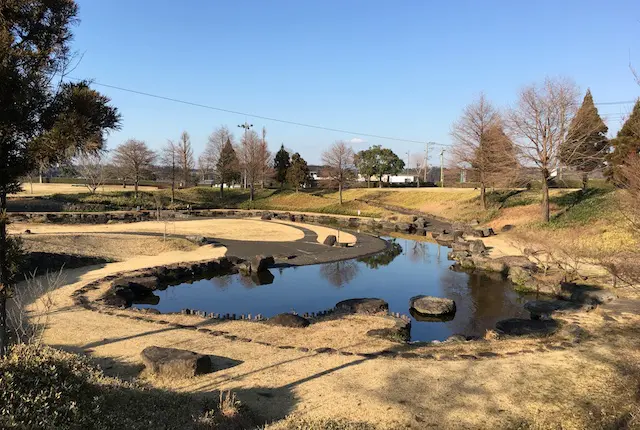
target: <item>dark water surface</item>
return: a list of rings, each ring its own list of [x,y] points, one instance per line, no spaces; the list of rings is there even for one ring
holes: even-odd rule
[[[271,269],[271,274],[261,279],[233,275],[169,287],[154,292],[160,299],[157,305],[140,304],[136,307],[152,307],[164,312],[176,312],[186,308],[218,313],[263,315],[268,317],[285,312],[311,313],[330,309],[339,301],[350,298],[371,297],[381,298],[388,302],[391,311],[409,315],[409,298],[420,294],[451,298],[456,301],[457,311],[453,320],[442,322],[421,322],[412,317],[411,340],[417,341],[443,340],[453,334],[482,336],[486,329],[493,329],[496,322],[505,318],[530,316],[523,308],[525,298],[514,291],[510,283],[499,276],[471,274],[449,270],[453,262],[447,259],[448,248],[431,243],[400,239],[394,239],[400,247],[395,253],[380,254],[374,257],[310,266]]]

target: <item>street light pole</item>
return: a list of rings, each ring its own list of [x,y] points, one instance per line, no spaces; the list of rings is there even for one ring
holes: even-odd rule
[[[245,144],[247,144],[247,136],[249,129],[253,127],[253,124],[248,124],[246,121],[244,124],[238,125],[239,128],[243,128],[244,130],[244,134]],[[246,190],[247,186],[247,170],[245,165],[244,170],[244,187]]]
[[[444,172],[443,168],[444,162],[444,154],[445,150],[444,147],[441,151],[440,156],[440,160],[441,164],[440,169],[441,170],[440,175],[440,179],[441,187],[444,187]]]

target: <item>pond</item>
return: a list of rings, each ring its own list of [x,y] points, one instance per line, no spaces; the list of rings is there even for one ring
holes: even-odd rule
[[[163,312],[177,312],[186,308],[218,313],[262,315],[268,317],[281,313],[294,311],[300,314],[323,311],[332,308],[339,301],[352,298],[369,297],[381,298],[388,302],[390,311],[409,315],[409,299],[416,295],[427,295],[455,299],[457,311],[450,321],[420,321],[411,315],[411,341],[443,340],[454,334],[481,336],[499,320],[514,317],[528,318],[529,314],[522,307],[529,298],[514,291],[510,282],[492,274],[472,274],[450,270],[453,262],[447,259],[448,248],[432,243],[401,239],[389,239],[395,242],[393,251],[368,257],[319,265],[271,269],[269,274],[258,279],[237,274],[187,283],[154,292],[159,299],[151,300],[157,304],[136,304],[137,307],[151,307]]]

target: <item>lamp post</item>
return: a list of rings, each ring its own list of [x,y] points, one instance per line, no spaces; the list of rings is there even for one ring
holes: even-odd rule
[[[247,134],[249,130],[249,129],[253,127],[253,124],[248,124],[246,121],[244,124],[238,125],[239,128],[243,128],[244,130],[244,135],[245,143],[247,143]],[[247,170],[245,165],[244,170],[244,187],[246,190],[247,186]]]

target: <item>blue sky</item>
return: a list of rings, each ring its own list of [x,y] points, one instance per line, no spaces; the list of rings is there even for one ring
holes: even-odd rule
[[[513,104],[521,86],[555,75],[571,76],[583,91],[590,87],[596,102],[634,100],[640,93],[628,68],[629,58],[640,68],[640,2],[632,0],[497,1],[259,1],[79,0],[81,24],[76,28],[75,47],[83,56],[74,77],[232,110],[333,128],[420,141],[450,144],[449,129],[462,110],[482,90],[495,105],[505,108]],[[356,151],[377,143],[387,146],[406,159],[406,153],[424,151],[424,145],[307,128],[194,107],[97,86],[123,113],[123,129],[109,137],[109,149],[129,138],[143,139],[155,149],[187,129],[198,153],[215,127],[225,124],[233,128],[247,120],[258,128],[266,126],[270,148],[275,151],[282,142],[312,163],[319,163],[321,151],[337,139],[363,139],[353,147]],[[613,132],[619,128],[621,115],[631,110],[631,105],[599,106]]]

